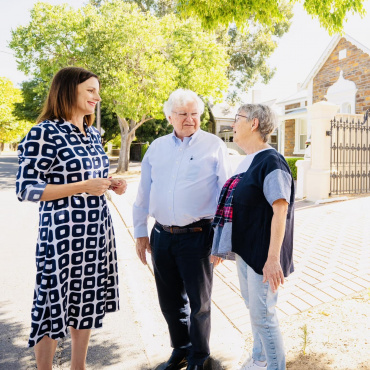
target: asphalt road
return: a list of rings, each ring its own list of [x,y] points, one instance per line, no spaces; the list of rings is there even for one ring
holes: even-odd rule
[[[10,189],[14,189],[15,183],[16,174],[18,169],[18,164],[17,157],[14,155],[7,155],[9,156],[0,155],[0,190]]]

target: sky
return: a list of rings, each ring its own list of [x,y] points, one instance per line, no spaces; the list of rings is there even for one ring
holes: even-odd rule
[[[254,89],[260,91],[261,100],[266,101],[272,99],[283,99],[297,92],[297,83],[303,83],[329,44],[331,39],[326,30],[320,27],[319,22],[305,13],[301,4],[296,4],[294,8],[294,15],[290,29],[279,41],[278,45],[269,62],[272,67],[276,67],[275,77],[266,85],[260,83],[255,85]],[[17,70],[16,61],[7,45],[11,37],[11,30],[21,25],[26,25],[29,20],[29,12],[37,0],[0,0],[0,76],[9,78],[17,86],[28,77]],[[370,0],[365,0],[364,4],[368,14],[362,19],[356,15],[350,15],[344,27],[344,32],[370,49]],[[52,5],[67,3],[77,8],[85,4],[88,0],[45,0]],[[247,101],[251,99],[251,92],[245,96]]]

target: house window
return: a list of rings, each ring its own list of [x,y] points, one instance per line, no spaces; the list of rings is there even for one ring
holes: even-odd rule
[[[347,50],[345,49],[341,50],[339,52],[339,60],[345,59],[347,55]]]
[[[278,150],[278,131],[276,128],[269,138],[268,142],[271,146],[277,150]]]
[[[294,153],[297,154],[304,154],[304,153],[306,146],[305,144],[307,140],[307,123],[306,119],[296,119],[295,134],[295,146]]]

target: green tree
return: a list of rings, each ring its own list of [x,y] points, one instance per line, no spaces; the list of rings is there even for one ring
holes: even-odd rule
[[[269,26],[284,19],[285,15],[280,7],[281,1],[273,0],[258,1],[254,0],[178,0],[176,10],[184,17],[194,16],[200,18],[204,27],[214,29],[221,25],[227,26],[231,23],[235,23],[239,27],[245,27],[247,22],[253,19],[254,23]],[[363,0],[303,0],[303,6],[307,13],[313,17],[318,19],[321,25],[331,34],[337,33],[342,31],[343,25],[349,14],[357,13],[364,16]],[[298,1],[296,0],[290,0],[291,5]]]
[[[148,142],[150,143],[157,138],[161,136],[166,135],[172,132],[173,128],[171,125],[169,125],[166,119],[155,119],[147,121],[145,125],[140,126],[136,131],[136,140],[139,142]]]
[[[119,136],[121,134],[120,133],[117,121],[117,115],[106,107],[104,103],[104,101],[102,101],[101,108],[101,126],[104,131],[104,135],[103,133],[102,138],[103,145]]]
[[[121,153],[117,172],[127,171],[128,167],[130,145],[135,136],[135,130],[148,120],[155,118],[163,118],[162,107],[170,92],[178,87],[189,88],[204,96],[220,98],[227,87],[226,69],[228,60],[226,52],[217,42],[215,34],[204,31],[198,21],[191,19],[181,21],[172,14],[159,18],[149,13],[144,13],[135,5],[126,3],[121,0],[101,1],[99,7],[88,4],[77,11],[65,5],[57,6],[39,3],[32,9],[30,23],[13,31],[10,46],[15,52],[19,68],[26,73],[45,82],[46,87],[57,70],[68,65],[82,66],[98,74],[102,82],[102,98],[107,109],[117,115],[121,137]]]
[[[32,125],[29,121],[18,119],[13,113],[16,104],[21,102],[22,98],[21,91],[17,88],[14,87],[11,81],[4,77],[0,77],[0,143],[7,143],[5,142],[13,143],[19,141],[25,134],[29,130]]]
[[[256,82],[260,80],[264,83],[268,83],[273,76],[275,71],[268,64],[268,59],[274,51],[277,46],[278,39],[289,30],[292,16],[292,5],[286,1],[279,3],[279,10],[282,15],[280,19],[274,19],[269,25],[257,23],[252,17],[243,23],[243,27],[236,27],[235,23],[227,26],[220,26],[216,28],[217,41],[226,51],[229,57],[229,62],[227,68],[227,75],[230,85],[229,91],[227,97],[233,104],[240,99],[241,93],[248,91]],[[176,0],[126,0],[127,2],[136,3],[143,12],[149,11],[160,17],[169,14],[176,13]]]
[[[253,20],[249,20],[249,27],[238,28],[234,23],[227,28],[218,27],[218,32],[230,58],[227,73],[230,84],[228,99],[234,103],[239,99],[240,93],[248,91],[253,85],[259,81],[267,84],[273,76],[276,71],[268,65],[268,60],[276,48],[279,40],[289,29],[291,23],[290,21],[293,15],[292,10],[292,6],[288,3],[282,2],[279,8],[284,17],[273,22],[270,26],[257,23]],[[227,32],[227,37],[224,36]]]
[[[34,77],[34,79],[27,81],[22,82],[21,87],[21,91],[22,97],[21,101],[15,103],[14,113],[17,118],[30,121],[35,122],[40,113],[41,113],[42,107],[47,95],[47,83],[40,79]]]

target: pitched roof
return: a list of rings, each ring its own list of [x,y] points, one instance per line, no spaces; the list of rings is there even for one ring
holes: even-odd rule
[[[322,67],[339,42],[342,37],[343,37],[352,44],[370,56],[370,49],[351,37],[347,34],[342,35],[338,34],[332,37],[332,39],[328,46],[319,59],[305,80],[302,85],[302,89],[307,89],[310,82]]]

